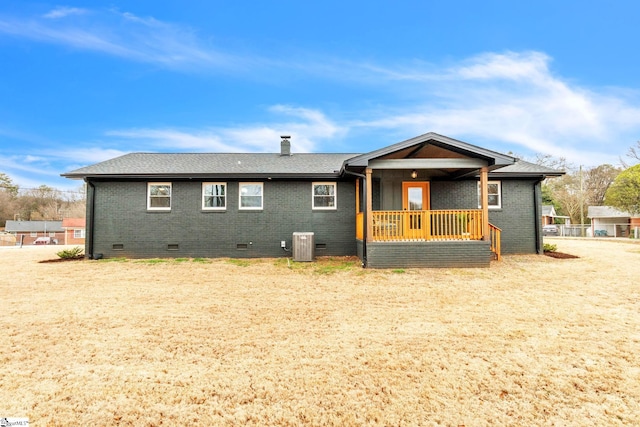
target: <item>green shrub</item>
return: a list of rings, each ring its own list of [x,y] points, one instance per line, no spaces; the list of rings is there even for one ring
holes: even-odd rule
[[[57,256],[58,256],[63,259],[71,259],[83,257],[83,248],[79,247],[75,247],[70,249],[65,249],[61,251],[57,252]]]
[[[553,252],[557,251],[557,245],[553,244],[545,243],[543,246],[543,247],[544,252]]]

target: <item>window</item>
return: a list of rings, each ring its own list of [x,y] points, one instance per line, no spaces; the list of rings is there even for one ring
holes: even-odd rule
[[[226,183],[206,182],[202,184],[202,210],[226,210]]]
[[[30,237],[37,237],[37,232],[30,232]]]
[[[85,238],[85,230],[83,229],[74,229],[73,232],[73,237],[77,239],[84,238]]]
[[[313,192],[313,200],[312,205],[313,209],[335,210],[337,208],[336,191],[336,182],[318,182],[312,184]]]
[[[239,208],[245,210],[261,210],[263,207],[263,183],[239,183]]]
[[[172,186],[171,183],[148,183],[148,194],[147,209],[152,210],[171,210],[171,190]]]
[[[488,207],[491,209],[501,209],[501,181],[488,181]],[[478,182],[478,205],[481,209],[481,193],[480,182]]]

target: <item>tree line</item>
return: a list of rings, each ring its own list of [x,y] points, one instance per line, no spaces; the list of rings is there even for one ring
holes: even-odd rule
[[[545,180],[542,185],[542,205],[553,205],[558,215],[570,217],[571,223],[577,224],[589,221],[585,216],[588,210],[588,206],[612,206],[621,211],[637,215],[640,214],[640,163],[634,166],[630,164],[640,161],[640,140],[634,146],[630,147],[626,155],[627,160],[620,158],[620,166],[605,164],[593,167],[583,168],[570,163],[564,158],[557,158],[547,155],[539,155],[533,162],[546,166],[565,171],[565,176]]]
[[[60,220],[64,218],[85,218],[85,207],[86,195],[84,185],[76,191],[63,191],[44,185],[34,188],[21,188],[6,174],[0,172],[0,227],[4,227],[7,220]]]

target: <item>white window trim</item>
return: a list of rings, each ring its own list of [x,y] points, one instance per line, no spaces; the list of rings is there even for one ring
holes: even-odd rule
[[[263,210],[264,202],[264,182],[240,182],[238,188],[238,210]],[[252,207],[242,207],[242,187],[246,185],[257,185],[261,187],[261,201],[260,206]]]
[[[73,232],[73,238],[85,238],[85,230],[83,229],[74,229]]]
[[[337,182],[312,182],[312,210],[337,210]],[[333,196],[334,200],[334,206],[330,206],[326,207],[322,206],[316,207],[315,204],[315,185],[329,185],[334,187],[334,192]]]
[[[493,205],[489,204],[488,207],[490,209],[502,209],[502,188],[501,181],[497,180],[487,181],[487,186],[488,186],[492,184],[497,184],[498,190],[497,197],[498,195],[498,205]],[[481,187],[480,189],[481,182],[478,181],[477,187],[479,204],[478,202],[478,206],[480,210],[482,208],[482,204],[480,196],[481,196]]]
[[[228,188],[226,182],[202,182],[202,210],[208,210],[223,211],[227,209],[227,204]],[[224,193],[225,207],[209,207],[205,205],[205,197],[212,197],[205,194],[205,187],[208,185],[223,185],[225,189],[224,188],[225,195]]]
[[[173,194],[172,187],[172,182],[147,182],[147,210],[160,211],[169,211],[171,210]],[[150,195],[151,186],[155,185],[165,185],[169,187],[169,207],[151,207],[151,193]]]

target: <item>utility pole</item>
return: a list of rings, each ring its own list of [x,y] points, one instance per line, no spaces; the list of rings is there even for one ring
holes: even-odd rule
[[[584,204],[583,181],[583,168],[581,164],[579,169],[580,189],[580,219],[581,237],[585,237],[584,218]]]

